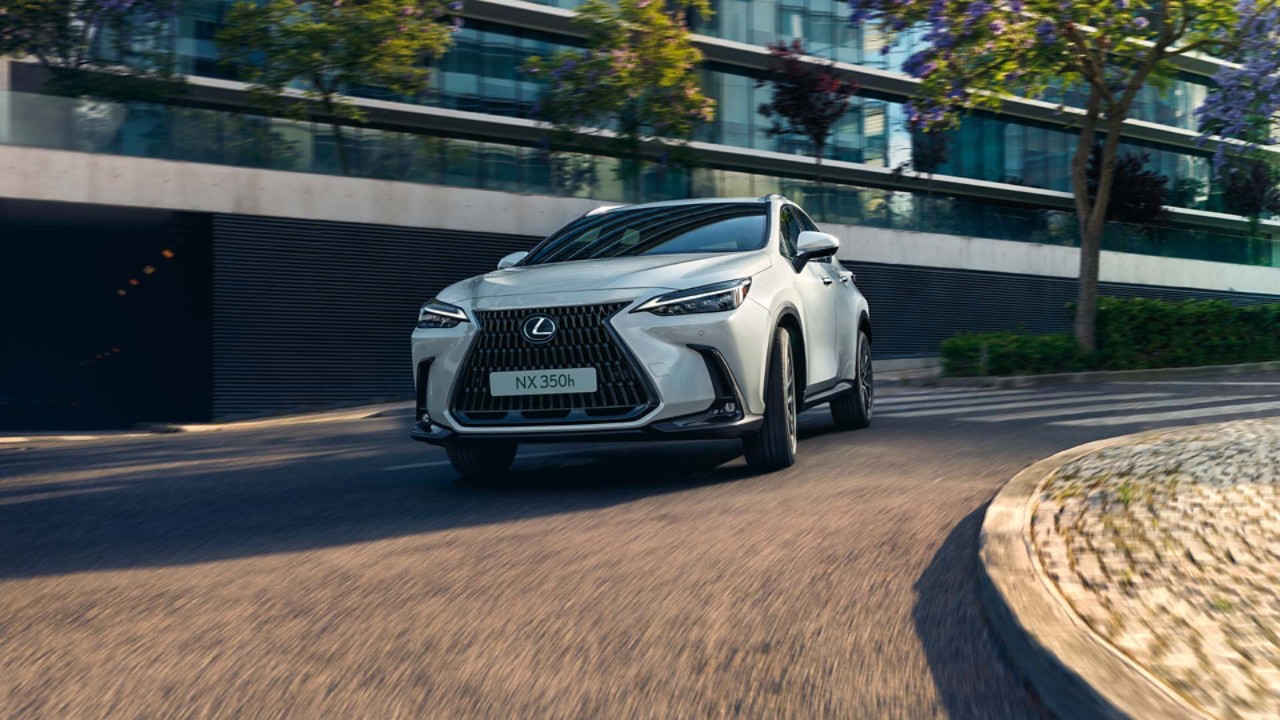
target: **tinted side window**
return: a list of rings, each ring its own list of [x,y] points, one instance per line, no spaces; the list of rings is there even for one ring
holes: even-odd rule
[[[780,240],[780,247],[782,255],[793,260],[797,254],[796,244],[802,227],[795,211],[789,206],[782,206],[779,220]]]

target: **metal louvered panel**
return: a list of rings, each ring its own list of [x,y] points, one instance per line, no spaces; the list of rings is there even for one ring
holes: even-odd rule
[[[857,286],[868,299],[875,338],[873,347],[876,359],[937,355],[942,341],[957,334],[967,332],[1013,331],[1031,334],[1071,332],[1072,318],[1068,306],[1076,300],[1077,281],[1073,279],[993,272],[851,262],[842,263],[856,275]],[[1152,298],[1165,300],[1220,299],[1237,304],[1280,302],[1280,296],[1101,282],[1100,292],[1103,296]]]
[[[479,329],[454,389],[453,410],[462,424],[513,424],[554,421],[558,423],[616,421],[637,417],[656,404],[654,394],[609,325],[609,319],[628,304],[615,303],[592,305],[481,311],[476,312]],[[513,396],[492,396],[489,391],[489,376],[491,372],[589,367],[598,371],[596,392]],[[548,315],[557,323],[558,332],[549,342],[536,344],[525,339],[520,329],[525,319],[536,314]]]
[[[530,248],[538,238],[384,226],[223,215],[214,216],[213,332],[214,374],[213,412],[216,420],[413,397],[413,374],[409,364],[409,339],[420,303],[455,281],[491,270],[502,255]]]

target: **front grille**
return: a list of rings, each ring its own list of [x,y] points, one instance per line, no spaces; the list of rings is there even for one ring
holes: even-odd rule
[[[628,305],[624,302],[581,306],[475,311],[478,330],[454,390],[453,412],[463,425],[596,422],[620,421],[638,417],[656,404],[654,393],[612,330],[608,319]],[[593,367],[597,372],[597,390],[593,393],[576,393],[495,397],[490,394],[489,374],[495,372]],[[527,341],[520,330],[524,320],[535,314],[549,315],[557,325],[557,333],[549,342],[538,344]]]

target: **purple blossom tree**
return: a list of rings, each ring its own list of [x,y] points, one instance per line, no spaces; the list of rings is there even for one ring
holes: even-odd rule
[[[1219,88],[1200,111],[1207,142],[1215,144],[1220,157],[1249,150],[1266,141],[1261,129],[1280,107],[1280,15],[1276,0],[1177,0],[1110,0],[1084,3],[1065,0],[850,0],[851,24],[873,23],[892,35],[917,27],[923,30],[924,47],[908,59],[904,68],[920,80],[920,91],[909,112],[909,121],[922,128],[952,127],[964,112],[976,108],[998,109],[1006,96],[1043,97],[1048,90],[1076,92],[1084,98],[1081,107],[1062,110],[1074,118],[1080,132],[1070,169],[1081,244],[1078,300],[1076,304],[1075,335],[1084,350],[1096,349],[1097,289],[1101,241],[1116,178],[1117,153],[1123,127],[1144,87],[1167,88],[1176,76],[1178,57],[1204,52],[1238,62],[1218,74]],[[1096,193],[1089,193],[1088,165],[1091,147],[1101,144]]]
[[[180,90],[181,84],[173,71],[172,18],[177,8],[177,0],[5,0],[0,6],[0,56],[33,57],[46,71],[45,91],[56,94],[125,100],[138,99],[162,99]]]

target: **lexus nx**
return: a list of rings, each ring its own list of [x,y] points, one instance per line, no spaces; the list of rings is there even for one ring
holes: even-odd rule
[[[826,402],[838,428],[866,428],[873,415],[870,311],[851,274],[834,261],[839,240],[820,231],[800,207],[777,194],[759,198],[694,200],[596,208],[566,225],[530,250],[503,257],[495,271],[452,285],[421,306],[411,343],[418,398],[412,438],[445,447],[454,468],[464,477],[494,475],[510,469],[519,443],[542,442],[740,438],[750,467],[763,472],[783,469],[796,461],[798,412]]]

